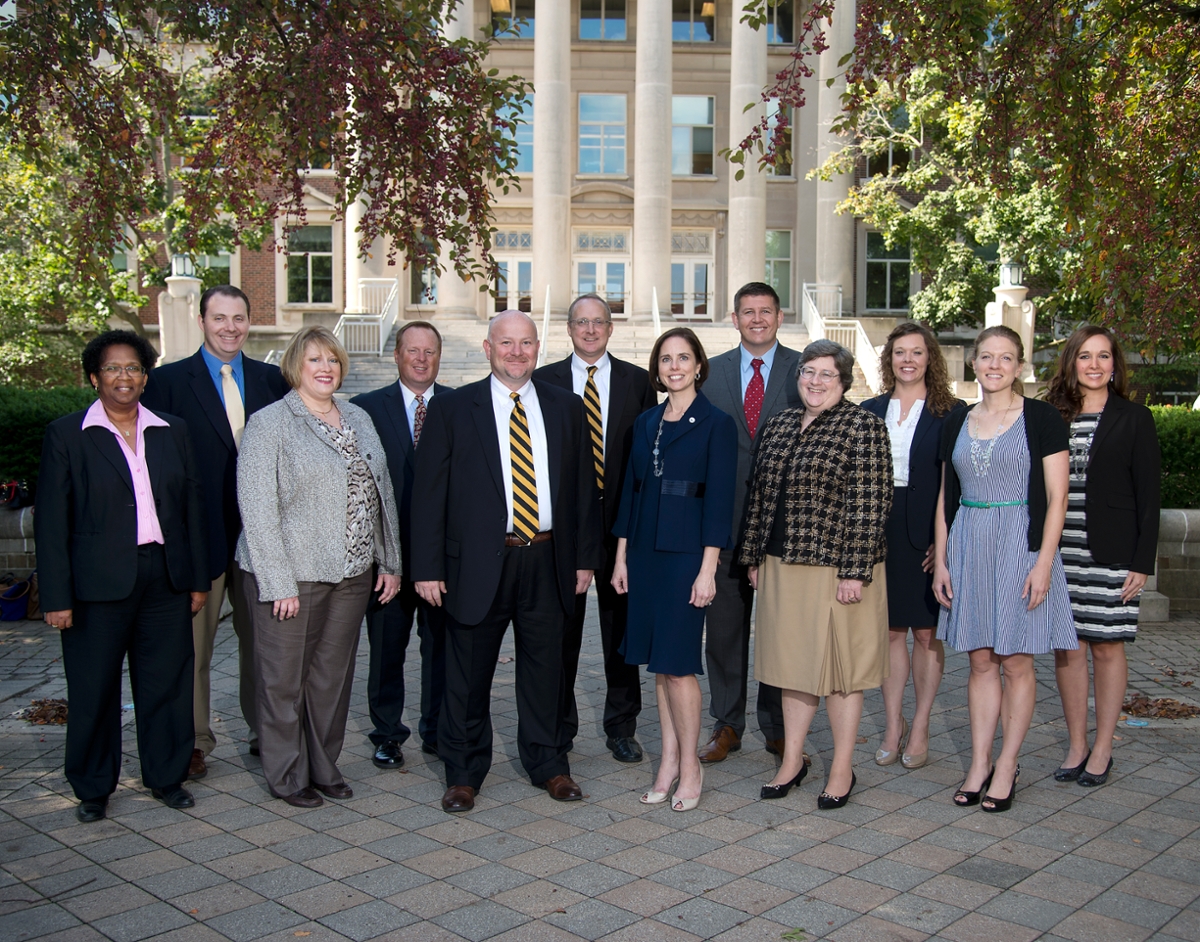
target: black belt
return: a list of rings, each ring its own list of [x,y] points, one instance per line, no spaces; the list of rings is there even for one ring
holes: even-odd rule
[[[541,531],[536,534],[527,542],[523,537],[513,533],[506,534],[505,539],[505,547],[522,547],[542,543],[552,539],[552,530]]]

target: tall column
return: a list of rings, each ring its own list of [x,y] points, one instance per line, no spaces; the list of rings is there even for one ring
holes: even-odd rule
[[[721,317],[733,309],[733,297],[738,288],[751,281],[763,281],[765,274],[766,174],[760,171],[752,154],[746,154],[745,175],[740,181],[735,179],[736,165],[730,167],[727,249],[727,308],[717,314]],[[731,40],[730,133],[730,146],[735,148],[764,116],[765,108],[761,98],[767,79],[767,46],[765,29],[754,30],[746,23],[734,22]],[[754,107],[744,112],[745,105],[755,103]]]
[[[851,214],[837,215],[836,206],[847,198],[852,181],[852,174],[846,173],[817,183],[816,231],[817,237],[816,275],[818,283],[842,286],[845,314],[852,315],[856,288],[854,264],[855,250],[855,220]],[[838,64],[840,59],[853,49],[856,14],[854,0],[839,0],[831,20],[826,25],[828,48],[821,54],[819,62],[818,107],[820,124],[818,150],[818,160],[822,163],[849,143],[848,139],[833,133],[831,128],[841,111],[841,97],[846,90],[845,67]],[[826,82],[833,78],[833,86],[827,87]]]
[[[570,188],[575,161],[572,151],[574,122],[570,83],[571,67],[570,4],[559,0],[535,0],[534,73],[534,125],[532,305],[535,317],[543,311],[546,289],[550,285],[552,310],[564,313],[571,298],[570,269]]]
[[[463,280],[455,270],[448,246],[442,244],[438,262],[440,271],[437,289],[436,316],[440,319],[474,319],[477,315],[479,291],[477,282],[471,279]],[[468,0],[447,0],[446,7],[447,13],[453,13],[455,19],[443,22],[443,34],[448,41],[474,37],[473,6]]]
[[[672,64],[671,3],[667,0],[639,0],[637,26],[634,154],[633,295],[632,313],[635,318],[650,316],[656,288],[661,313],[669,317],[671,282],[671,215],[672,193],[671,153],[672,104]]]

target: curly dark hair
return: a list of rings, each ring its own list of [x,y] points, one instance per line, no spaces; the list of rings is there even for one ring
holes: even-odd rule
[[[111,346],[126,345],[134,349],[143,368],[147,374],[152,370],[158,358],[158,353],[146,338],[130,330],[110,330],[100,334],[87,343],[81,354],[81,363],[84,374],[89,378],[98,373],[102,364],[105,353]]]
[[[659,377],[658,361],[661,349],[666,340],[676,337],[683,339],[691,348],[699,369],[699,375],[694,386],[698,391],[709,376],[709,362],[705,351],[697,335],[688,327],[677,327],[668,330],[658,337],[652,348],[649,365],[650,385],[657,393],[666,393],[668,390]]]
[[[1128,370],[1123,352],[1113,333],[1105,327],[1094,325],[1084,325],[1073,332],[1067,340],[1059,357],[1056,373],[1049,382],[1045,399],[1057,408],[1068,423],[1074,420],[1081,410],[1084,396],[1079,388],[1077,371],[1075,365],[1081,348],[1091,337],[1104,336],[1109,342],[1113,359],[1113,373],[1109,383],[1109,391],[1123,398],[1127,398]]]
[[[954,397],[946,361],[936,337],[928,327],[916,322],[906,322],[895,327],[889,335],[881,353],[880,364],[884,395],[890,395],[894,390],[896,383],[892,362],[893,350],[896,341],[905,336],[919,335],[924,342],[927,353],[927,368],[925,377],[926,393],[925,407],[935,416],[945,415],[958,405],[958,400]]]

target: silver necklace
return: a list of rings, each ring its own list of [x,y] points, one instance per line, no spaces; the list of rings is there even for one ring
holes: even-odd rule
[[[970,416],[968,416],[968,432],[970,439],[970,454],[973,470],[976,477],[983,477],[987,475],[990,469],[991,456],[996,442],[1005,429],[1005,421],[1015,402],[1015,393],[1011,393],[1010,404],[1003,413],[993,436],[985,441],[978,438],[971,430]]]
[[[653,472],[656,477],[661,477],[663,473],[663,465],[659,462],[660,448],[660,442],[663,430],[665,419],[665,409],[663,415],[660,419],[652,453],[653,467]]]

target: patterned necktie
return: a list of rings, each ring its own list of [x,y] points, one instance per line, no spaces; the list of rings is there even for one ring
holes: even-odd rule
[[[747,386],[744,399],[744,412],[751,440],[755,437],[760,417],[765,389],[761,368],[764,362],[761,358],[754,358],[751,363],[754,373]]]
[[[584,392],[585,409],[590,432],[597,488],[602,494],[604,489],[603,477],[604,465],[603,420],[598,390],[595,382],[595,376],[598,366],[587,366],[588,377]]]
[[[529,544],[539,531],[539,512],[536,479],[533,460],[532,445],[527,418],[518,393],[511,391],[510,396],[515,403],[510,418],[510,442],[513,518],[513,532]]]
[[[240,391],[232,373],[232,365],[224,364],[219,371],[222,378],[222,392],[227,418],[229,422],[236,449],[240,450],[240,443],[245,423],[245,412]]]
[[[427,408],[423,395],[418,395],[415,397],[416,407],[414,415],[412,435],[414,448],[418,445],[421,434],[427,413]]]

